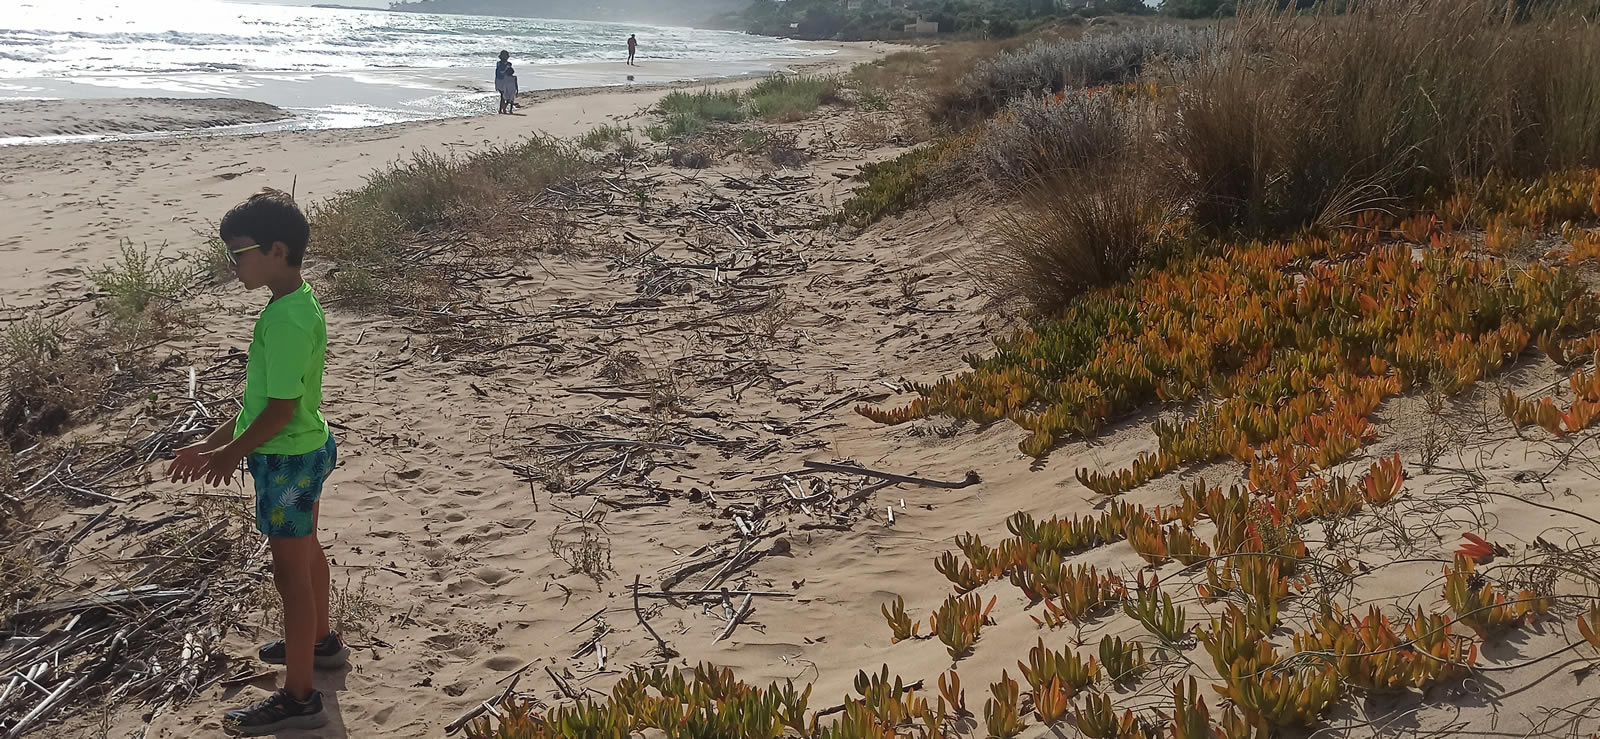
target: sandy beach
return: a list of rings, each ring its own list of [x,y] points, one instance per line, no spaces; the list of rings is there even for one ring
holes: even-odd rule
[[[106,262],[123,242],[166,248],[173,255],[201,241],[195,231],[208,230],[225,206],[267,186],[293,190],[306,203],[359,185],[375,169],[423,150],[446,152],[540,135],[567,137],[580,135],[599,125],[635,119],[671,86],[701,84],[662,82],[634,87],[525,91],[520,111],[510,116],[484,115],[386,126],[320,131],[290,131],[243,135],[179,137],[60,145],[0,147],[0,240],[0,252],[13,267],[0,277],[1,310],[24,310],[45,300],[77,295],[86,284],[85,271]],[[0,128],[64,133],[116,125],[95,114],[106,109],[120,111],[124,130],[147,130],[173,116],[173,101],[107,101],[66,114],[58,103],[0,103]],[[801,71],[841,71],[880,52],[866,46],[839,45],[838,54],[794,67]],[[738,89],[754,83],[754,79],[715,83],[719,88]]]

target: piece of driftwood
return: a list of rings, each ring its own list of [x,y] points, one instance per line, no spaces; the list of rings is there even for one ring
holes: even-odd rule
[[[574,659],[584,654],[597,646],[601,639],[612,632],[611,628],[607,626],[602,628],[601,632],[596,635],[583,645],[575,652],[570,657]]]
[[[981,479],[975,471],[968,471],[964,479],[956,482],[951,482],[885,472],[849,464],[842,464],[807,460],[803,464],[809,469],[846,474],[861,475],[900,483],[947,489],[960,489],[981,483]]]
[[[669,659],[678,654],[654,629],[649,623],[644,614],[639,602],[642,589],[641,576],[636,574],[633,586],[633,609],[640,623],[657,643],[662,656]]]
[[[720,596],[725,593],[733,596],[741,595],[761,597],[790,598],[795,597],[795,593],[775,591],[724,590],[687,590],[683,591],[639,591],[638,595],[645,597],[667,598],[688,597]]]
[[[714,641],[713,643],[719,642],[728,637],[750,612],[752,608],[753,600],[753,596],[747,594],[742,602],[740,606],[730,619],[726,627]]]
[[[19,610],[12,618],[20,621],[54,617],[83,611],[93,608],[112,608],[139,605],[149,606],[188,598],[195,593],[191,590],[164,589],[152,585],[125,589],[114,589],[95,594],[52,601]]]
[[[563,678],[550,667],[547,664],[544,669],[561,692],[568,698],[572,700],[579,700],[583,698],[583,694],[575,689]]]
[[[503,704],[511,697],[523,674],[531,665],[531,663],[516,671],[510,677],[510,684],[496,698],[481,703],[446,726],[444,731],[447,735],[454,734],[473,720],[485,713],[493,713],[495,706]]]

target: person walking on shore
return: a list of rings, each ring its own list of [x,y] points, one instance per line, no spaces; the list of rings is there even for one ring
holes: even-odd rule
[[[495,75],[495,87],[500,96],[499,113],[504,114],[513,112],[515,105],[515,99],[518,92],[518,85],[514,69],[509,60],[509,51],[502,50],[499,54]]]
[[[635,62],[635,57],[637,46],[637,41],[635,33],[630,35],[627,41],[628,57],[627,63],[630,65],[637,66]]]

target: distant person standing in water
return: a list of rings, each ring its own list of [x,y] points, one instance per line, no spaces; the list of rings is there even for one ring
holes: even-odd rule
[[[518,84],[514,69],[509,60],[509,51],[502,50],[499,54],[499,60],[496,67],[495,78],[495,87],[500,96],[499,114],[511,113],[515,106],[515,99],[518,92]]]
[[[631,33],[627,41],[628,57],[627,64],[637,66],[635,63],[635,57],[637,46],[637,40],[634,34]]]

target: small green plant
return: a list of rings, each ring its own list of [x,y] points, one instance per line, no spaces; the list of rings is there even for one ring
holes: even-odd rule
[[[986,701],[984,708],[985,726],[991,739],[1009,739],[1020,734],[1025,725],[1019,712],[1019,685],[1003,671],[1000,681],[991,685],[991,698]]]
[[[856,191],[843,205],[839,220],[861,227],[888,216],[897,214],[922,204],[930,198],[947,165],[966,144],[966,139],[957,137],[908,152],[893,159],[863,166],[859,177],[867,186]]]
[[[1054,682],[1059,684],[1069,698],[1093,683],[1099,670],[1095,659],[1091,658],[1086,662],[1069,648],[1062,651],[1047,649],[1041,637],[1034,648],[1030,649],[1027,663],[1018,662],[1018,666],[1025,681],[1036,691],[1040,690]]]
[[[93,272],[90,277],[101,294],[98,303],[110,322],[114,334],[130,343],[140,343],[153,339],[164,338],[169,330],[181,320],[181,298],[195,282],[195,268],[185,260],[172,261],[161,259],[159,250],[153,253],[147,247],[135,248],[129,241],[122,244],[120,260]]]
[[[653,141],[662,142],[691,136],[705,130],[705,120],[686,113],[676,113],[668,116],[662,125],[652,127],[646,131]]]
[[[964,716],[969,715],[965,705],[965,693],[961,686],[959,674],[953,669],[940,675],[937,681],[941,699],[951,710],[956,716]]]
[[[793,121],[802,119],[817,109],[820,105],[839,101],[839,83],[836,78],[823,76],[775,74],[766,78],[751,88],[748,97],[751,110],[760,118],[781,121]]]
[[[597,525],[584,521],[559,523],[553,530],[549,538],[551,552],[568,564],[572,572],[586,575],[598,583],[603,582],[612,573],[610,540]]]
[[[698,92],[674,91],[663,97],[657,105],[657,110],[670,118],[684,116],[703,122],[719,121],[724,122],[736,122],[744,119],[745,115],[742,98],[738,91],[714,91],[707,89]]]
[[[768,136],[764,131],[753,129],[749,129],[740,132],[740,145],[742,150],[749,153],[757,153],[765,149]]]
[[[882,604],[880,608],[892,631],[892,644],[898,642],[919,637],[920,622],[913,622],[905,610],[903,597],[897,596],[892,608],[888,603]]]
[[[106,348],[99,343],[103,340],[71,327],[63,320],[32,316],[0,328],[0,425],[0,443],[20,450],[60,431],[69,421],[73,413],[93,403],[103,377]]]
[[[1131,711],[1125,711],[1119,719],[1109,696],[1093,692],[1086,695],[1082,708],[1075,708],[1073,713],[1078,729],[1083,735],[1092,739],[1138,739],[1141,735],[1138,730],[1137,720]]]
[[[987,583],[991,578],[991,574],[988,570],[975,567],[971,561],[958,558],[954,552],[945,551],[934,560],[934,568],[946,577],[954,586],[957,593],[967,593]]]
[[[330,592],[329,613],[330,621],[339,632],[358,636],[368,634],[378,620],[379,615],[383,612],[382,602],[369,586],[368,579],[365,574],[353,588],[348,574],[342,586],[338,585],[333,586]]]
[[[959,660],[970,652],[997,601],[997,597],[992,597],[987,607],[983,606],[980,596],[974,593],[963,597],[949,596],[930,618],[930,629],[947,647],[952,659]]]
[[[579,147],[596,151],[603,151],[614,146],[620,147],[623,143],[630,140],[631,127],[603,124],[582,136],[579,140]]]
[[[1136,679],[1146,666],[1143,645],[1132,641],[1124,642],[1120,637],[1108,636],[1103,638],[1099,646],[1100,663],[1108,678],[1117,685],[1124,685]]]
[[[1175,606],[1170,594],[1162,592],[1157,588],[1151,587],[1139,593],[1133,601],[1124,605],[1125,613],[1139,622],[1150,633],[1158,638],[1165,644],[1175,646],[1182,644],[1190,635],[1187,623],[1187,615],[1185,609]]]

